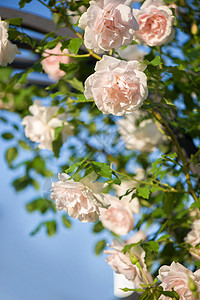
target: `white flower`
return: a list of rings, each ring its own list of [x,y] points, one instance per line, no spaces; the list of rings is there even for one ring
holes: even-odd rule
[[[191,255],[195,258],[195,259],[200,260],[200,248],[196,249],[195,248],[196,245],[200,243],[200,220],[195,220],[192,225],[192,229],[187,235],[185,239],[185,242],[191,245],[193,247],[190,250]]]
[[[111,247],[114,249],[108,250],[104,250],[104,253],[109,255],[106,260],[106,261],[116,273],[123,274],[128,280],[132,281],[137,288],[140,288],[140,284],[144,284],[146,283],[140,270],[135,264],[132,264],[129,253],[123,254],[122,250],[125,244],[121,244],[119,241],[115,240],[114,239]],[[130,251],[131,255],[138,259],[139,262],[142,268],[150,283],[152,282],[152,279],[150,274],[148,273],[145,262],[145,253],[143,249],[138,245],[133,246]]]
[[[87,176],[78,182],[68,179],[71,177],[64,173],[61,174],[58,174],[59,181],[52,184],[52,189],[51,198],[56,202],[56,206],[58,210],[65,210],[71,217],[76,218],[83,222],[96,222],[99,218],[100,213],[99,208],[102,207],[108,208],[110,204],[101,192],[104,186],[104,184],[100,182],[92,182],[97,176],[93,173]]]
[[[131,61],[127,62],[108,56],[104,55],[101,61],[97,62],[95,69],[96,72],[87,78],[85,82],[85,96],[88,100],[93,98],[98,108],[105,114],[111,114],[119,116],[130,113],[139,108],[142,104],[144,99],[146,99],[148,94],[147,84],[147,80],[146,76],[143,71],[147,66],[136,61]]]
[[[47,149],[52,150],[52,143],[55,138],[55,128],[60,127],[64,125],[63,130],[65,137],[73,133],[73,127],[63,120],[63,114],[60,114],[55,117],[55,115],[58,111],[59,107],[54,106],[50,107],[42,106],[42,104],[39,100],[35,100],[32,106],[29,107],[29,110],[33,116],[28,116],[24,117],[22,121],[22,125],[25,125],[25,134],[31,141],[39,143],[39,149]]]
[[[188,284],[189,282],[189,277],[195,284],[198,292],[199,298],[197,299],[200,299],[200,270],[199,270],[195,272],[194,273],[179,263],[171,262],[173,263],[169,266],[165,265],[160,268],[159,270],[159,274],[158,279],[162,282],[161,286],[163,287],[164,291],[171,291],[173,287],[174,289],[178,294],[180,296],[180,300],[195,300],[195,297],[193,293],[189,288]],[[161,296],[160,296],[159,300],[168,300],[169,297],[163,295]]]
[[[165,4],[162,0],[146,0],[141,7],[140,10],[136,9],[133,9],[133,13],[139,25],[139,30],[135,32],[134,37],[135,40],[146,44],[150,46],[159,46],[170,42],[174,37],[175,31],[173,27],[175,19],[171,10]]]
[[[155,149],[162,140],[162,134],[157,127],[155,123],[152,119],[145,119],[138,125],[137,126],[137,121],[142,117],[141,113],[133,113],[117,121],[120,135],[125,142],[126,146],[127,149],[151,152]]]
[[[20,52],[16,45],[11,43],[8,39],[8,32],[9,26],[8,22],[2,21],[1,22],[1,17],[0,20],[0,65],[3,66],[7,66],[8,62],[10,65],[14,59],[16,54],[20,54]]]
[[[98,0],[96,1],[91,1],[90,6],[86,12],[82,16],[79,21],[79,27],[85,30],[84,41],[86,48],[90,49],[98,53],[102,53],[109,50],[113,48],[117,49],[132,42],[134,31],[138,29],[138,25],[133,15],[132,10],[132,0]]]
[[[131,45],[133,44],[126,46],[126,48],[121,48],[117,51],[121,58],[126,60],[129,61],[134,60],[143,61],[144,57],[147,53],[147,52],[143,50],[136,45]]]

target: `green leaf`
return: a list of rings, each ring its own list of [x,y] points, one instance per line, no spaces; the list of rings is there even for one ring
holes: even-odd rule
[[[33,0],[20,0],[19,3],[20,8],[23,8],[25,5],[26,4],[31,2]]]
[[[54,154],[56,158],[58,158],[60,153],[60,149],[61,149],[63,143],[62,142],[62,137],[61,133],[60,133],[57,138],[57,139],[54,140],[52,144]]]
[[[29,213],[31,213],[37,211],[41,212],[42,214],[46,213],[49,209],[55,211],[55,206],[54,206],[52,201],[44,199],[45,198],[38,198],[26,204],[26,208]]]
[[[79,69],[79,65],[77,63],[73,63],[65,64],[60,63],[60,69],[64,71],[66,73],[65,78],[70,79],[76,74]]]
[[[10,140],[14,138],[14,135],[12,133],[6,132],[4,133],[0,136],[3,136],[1,137],[7,140]]]
[[[149,62],[150,65],[157,66],[161,64],[162,64],[160,56],[157,55],[153,60]]]
[[[150,242],[145,243],[145,245],[149,251],[153,252],[158,253],[159,249],[159,245],[158,242],[152,241],[148,241]]]
[[[22,24],[22,18],[12,18],[10,19],[6,19],[5,21],[9,22],[9,26],[10,25],[18,26]]]
[[[91,165],[94,170],[98,176],[99,175],[100,175],[105,178],[110,178],[111,180],[112,176],[112,171],[109,165],[105,163],[102,163],[93,161],[92,163],[91,161]]]
[[[40,185],[39,185],[38,181],[34,180],[36,179],[31,179],[31,182],[30,182],[36,190],[39,190],[40,189]]]
[[[75,89],[81,92],[85,92],[84,91],[83,83],[76,78],[75,77],[69,80],[66,81]]]
[[[65,171],[67,174],[74,171],[77,167],[81,166],[87,159],[87,157],[85,158],[81,161],[80,162],[76,162],[76,163],[72,165],[67,169]]]
[[[190,207],[191,209],[196,208],[198,208],[200,211],[200,199],[199,197],[198,201],[193,203]]]
[[[136,243],[132,243],[128,245],[125,245],[123,249],[121,250],[125,253],[130,250],[135,246],[141,244],[142,240],[141,240]]]
[[[51,236],[55,235],[57,229],[57,225],[55,221],[56,220],[52,220],[52,221],[45,222],[47,231],[47,233],[50,237]]]
[[[11,165],[11,163],[12,163],[15,158],[16,160],[17,154],[18,156],[18,151],[16,147],[13,147],[9,148],[6,152],[6,159],[9,165]]]
[[[167,234],[162,236],[155,242],[159,242],[164,241],[170,238],[172,236],[168,234]]]
[[[146,186],[144,187],[139,187],[137,190],[138,195],[146,199],[149,199],[150,191],[148,187]]]
[[[164,96],[161,101],[161,103],[167,104],[169,106],[176,108],[176,106],[170,99],[166,99]]]
[[[200,261],[194,261],[195,266],[199,268],[200,268]]]
[[[80,38],[74,38],[72,39],[71,39],[68,45],[68,49],[71,50],[69,51],[76,55],[77,54],[79,49],[83,42]]]
[[[94,225],[93,230],[94,233],[98,233],[104,230],[104,227],[101,221],[98,222]]]
[[[178,156],[176,152],[172,153],[174,154],[168,154],[167,156],[171,158],[172,159],[174,159]]]
[[[30,183],[31,185],[31,179],[29,177],[25,176],[18,178],[17,179],[13,181],[13,185],[15,189],[17,192],[22,190],[26,188]]]
[[[23,140],[19,140],[19,144],[22,148],[26,150],[30,150],[31,149],[29,145],[24,141]]]
[[[56,220],[51,220],[53,221],[48,221],[40,223],[36,228],[35,230],[34,230],[29,234],[34,235],[43,227],[46,227],[47,234],[50,236],[56,235],[55,234],[57,229],[57,225],[55,221]]]
[[[98,241],[95,247],[95,251],[96,255],[100,255],[104,248],[105,248],[106,244],[106,240],[102,239],[104,240],[100,240],[99,243]]]
[[[71,222],[66,215],[63,215],[62,217],[62,221],[65,227],[69,228],[73,227],[72,226]]]

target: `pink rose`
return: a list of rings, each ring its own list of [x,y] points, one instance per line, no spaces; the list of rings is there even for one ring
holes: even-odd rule
[[[131,43],[133,38],[134,31],[138,29],[138,25],[133,15],[132,10],[132,0],[99,0],[97,1],[91,1],[90,6],[86,12],[82,16],[79,21],[79,27],[85,30],[84,41],[86,48],[93,50],[97,53],[102,53],[109,50],[113,48],[117,49],[121,47]]]
[[[196,249],[195,248],[196,245],[200,243],[200,220],[196,220],[193,222],[192,229],[187,235],[185,239],[185,242],[193,246],[190,248],[190,252],[193,257],[198,260],[200,260],[200,248]]]
[[[106,254],[107,254],[111,255],[107,257],[106,261],[116,273],[123,274],[128,280],[132,281],[137,288],[140,288],[140,284],[144,284],[146,283],[139,268],[134,264],[131,262],[129,253],[124,254],[122,251],[124,245],[119,242],[120,241],[114,240],[113,239],[112,248],[114,249],[108,250],[104,250],[105,255]],[[143,249],[138,245],[136,245],[130,250],[131,254],[136,257],[139,261],[142,268],[150,283],[152,282],[152,279],[150,274],[148,273],[145,262],[145,253]]]
[[[162,282],[161,286],[163,287],[164,291],[171,291],[173,287],[174,289],[178,294],[180,296],[180,300],[195,300],[195,297],[192,291],[189,289],[188,285],[189,277],[195,284],[200,298],[200,275],[199,270],[193,273],[193,272],[186,268],[182,265],[178,263],[172,262],[173,263],[169,266],[165,265],[160,268],[159,270],[159,274],[158,279]],[[158,299],[161,300],[168,300],[169,297],[163,295]]]
[[[136,61],[130,61],[128,62],[104,55],[101,61],[97,62],[95,69],[96,72],[88,77],[85,82],[85,96],[88,100],[93,98],[98,108],[105,114],[111,114],[119,116],[130,113],[133,111],[138,109],[142,104],[144,99],[146,99],[148,94],[147,84],[147,80],[146,75],[142,72],[147,66]]]
[[[93,182],[91,176],[87,176],[78,182],[73,181],[68,179],[71,177],[64,173],[61,174],[58,174],[59,181],[52,184],[52,189],[51,198],[56,202],[56,206],[58,210],[65,210],[71,217],[76,218],[83,222],[97,222],[100,214],[99,207],[107,207],[111,204],[104,198],[103,194],[100,194],[100,191],[104,185],[100,182]],[[93,174],[92,176],[94,181],[95,174]]]
[[[124,203],[118,198],[114,196],[109,195],[105,195],[111,205],[108,209],[100,208],[100,219],[104,227],[115,233],[119,235],[124,235],[126,234],[133,229],[133,225],[134,221],[133,214],[130,209],[128,205],[124,205]]]
[[[150,46],[159,46],[170,42],[174,38],[175,31],[173,27],[175,19],[171,10],[165,5],[163,1],[158,0],[146,0],[142,5],[140,10],[136,9],[133,10],[133,13],[139,25],[139,31],[135,32],[134,37],[135,40],[146,44]]]
[[[46,49],[42,56],[46,58],[41,61],[42,66],[44,70],[49,76],[52,79],[56,81],[58,81],[61,77],[65,75],[65,72],[62,70],[60,70],[60,63],[67,64],[68,64],[70,60],[69,56],[63,54],[69,54],[69,53],[68,49],[64,49],[63,53],[60,48],[61,48],[61,44],[59,42],[56,47],[52,49]]]

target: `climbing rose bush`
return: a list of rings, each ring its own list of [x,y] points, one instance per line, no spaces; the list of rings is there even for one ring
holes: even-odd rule
[[[106,198],[100,192],[103,188],[103,184],[99,182],[93,183],[91,176],[87,176],[79,182],[72,180],[69,175],[63,173],[58,175],[59,181],[52,184],[51,195],[51,199],[55,201],[58,210],[64,210],[72,217],[76,219],[78,218],[81,222],[97,222],[99,218],[100,212],[99,208],[102,207],[108,208],[110,204]]]
[[[166,6],[162,0],[146,0],[141,7],[140,10],[136,9],[133,9],[133,13],[139,25],[139,29],[134,35],[134,39],[139,42],[143,43],[150,46],[159,46],[170,42],[174,38],[175,30],[173,27],[175,21],[175,17],[174,17],[171,9]]]
[[[20,54],[20,52],[17,46],[9,41],[8,38],[9,23],[5,21],[2,21],[0,16],[0,66],[8,66],[6,65],[12,63],[14,59],[16,54]]]
[[[106,51],[110,50],[114,48],[117,49],[128,44],[132,42],[134,32],[139,28],[137,23],[133,15],[132,10],[132,1],[128,0],[101,0],[97,1],[91,1],[90,6],[87,11],[81,17],[79,21],[79,27],[85,30],[84,41],[86,48],[91,49],[97,53],[102,53]]]
[[[142,104],[144,99],[146,99],[148,94],[147,84],[147,80],[146,76],[143,72],[147,65],[142,64],[137,61],[131,61],[127,62],[105,55],[102,60],[96,63],[95,70],[96,72],[88,77],[85,82],[85,96],[88,100],[93,98],[98,108],[105,114],[112,114],[118,116],[131,113],[133,111],[138,109]]]
[[[100,219],[104,227],[115,233],[119,235],[125,235],[130,231],[133,229],[133,225],[134,221],[133,214],[128,204],[127,205],[117,197],[110,195],[106,195],[106,197],[110,203],[111,204],[108,209],[100,208]]]
[[[70,57],[66,55],[70,54],[69,50],[67,49],[63,49],[65,50],[61,51],[61,43],[59,43],[52,49],[46,49],[45,52],[43,52],[42,56],[46,58],[41,61],[41,62],[43,69],[45,72],[52,80],[57,81],[62,77],[66,74],[65,73],[64,71],[60,69],[60,63],[67,64],[70,62]]]
[[[40,100],[35,100],[33,104],[28,108],[32,116],[27,116],[23,118],[22,123],[25,127],[25,133],[26,137],[30,138],[30,140],[34,142],[39,143],[38,148],[52,150],[52,143],[55,138],[55,128],[63,126],[63,140],[66,140],[67,137],[73,133],[73,126],[69,125],[69,123],[64,120],[64,114],[60,114],[56,115],[60,107],[54,106],[50,107],[46,106],[43,106]]]
[[[189,278],[193,281],[196,286],[197,294],[198,292],[198,297],[200,297],[200,270],[199,270],[195,272],[194,273],[179,263],[171,262],[173,263],[169,266],[163,265],[159,270],[159,272],[158,279],[162,282],[161,285],[163,287],[164,291],[171,291],[173,287],[174,289],[178,294],[180,296],[180,300],[195,300],[195,297],[192,291],[190,290],[189,285]],[[168,300],[169,297],[163,295],[158,299],[161,300]]]

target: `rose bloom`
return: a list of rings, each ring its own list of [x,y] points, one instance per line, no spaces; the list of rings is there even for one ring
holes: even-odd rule
[[[66,74],[65,73],[63,70],[60,70],[60,63],[67,64],[71,61],[70,60],[69,56],[63,54],[69,54],[71,53],[67,50],[69,49],[64,49],[62,53],[61,48],[61,43],[58,43],[55,48],[51,49],[46,49],[42,56],[46,58],[41,61],[41,62],[43,69],[45,72],[52,80],[57,81]]]
[[[132,289],[136,288],[133,282],[126,279],[124,275],[122,274],[117,273],[113,272],[114,274],[114,294],[115,296],[120,298],[127,297],[133,293],[133,291],[125,292],[120,289],[126,288],[128,288]],[[137,231],[137,232],[133,234],[133,236],[126,241],[126,244],[136,243],[140,241],[141,240],[145,240],[146,238],[146,233],[143,231]]]
[[[7,64],[11,64],[14,59],[16,54],[20,54],[20,52],[17,46],[16,45],[11,43],[8,39],[8,37],[9,23],[1,20],[1,16],[0,18],[0,65],[3,66],[7,66]]]
[[[98,108],[105,114],[112,114],[118,116],[130,113],[135,110],[139,108],[142,104],[144,99],[146,99],[148,94],[147,84],[147,80],[146,75],[142,72],[147,66],[136,61],[131,61],[127,62],[108,56],[103,56],[102,60],[96,63],[95,70],[96,72],[88,77],[85,82],[85,96],[88,100],[93,98]]]
[[[117,49],[123,46],[130,44],[132,41],[135,30],[138,30],[138,25],[133,15],[132,10],[132,0],[99,0],[97,1],[91,1],[90,6],[86,12],[82,16],[79,21],[79,27],[85,30],[84,41],[86,48],[90,49],[98,53],[103,53],[104,51],[108,51],[112,49]]]
[[[144,59],[144,57],[147,53],[137,45],[131,45],[133,44],[129,45],[125,48],[120,48],[118,51],[118,53],[122,59],[124,59],[128,61],[134,60],[143,61]]]
[[[62,132],[65,139],[73,132],[73,127],[63,120],[64,115],[60,114],[55,117],[54,116],[58,111],[59,107],[55,106],[49,107],[43,106],[39,100],[35,100],[32,106],[29,107],[29,110],[33,116],[27,116],[23,118],[22,123],[25,127],[25,133],[26,137],[30,138],[31,141],[39,143],[38,148],[43,149],[47,149],[52,150],[52,143],[54,139],[55,132],[55,128],[60,127],[64,125]]]
[[[103,183],[99,182],[93,182],[95,175],[89,175],[84,178],[78,182],[73,180],[69,180],[70,176],[64,173],[58,175],[59,181],[52,184],[51,195],[52,200],[56,201],[56,206],[59,211],[64,210],[72,217],[76,219],[77,218],[82,222],[97,222],[100,214],[99,207],[106,207],[106,209],[110,205],[106,198],[100,192],[103,188]]]
[[[195,246],[200,243],[200,220],[195,220],[192,225],[192,229],[187,235],[185,239],[185,242],[193,246],[190,248],[190,252],[193,257],[198,260],[200,260],[200,247],[197,249],[195,249]]]
[[[139,29],[134,35],[134,39],[147,45],[152,46],[159,46],[170,42],[174,37],[175,31],[173,27],[175,19],[171,10],[165,4],[162,0],[146,0],[141,7],[140,10],[136,9],[133,10],[133,13],[139,25]]]
[[[114,196],[110,195],[107,194],[106,197],[110,203],[111,204],[109,208],[108,209],[100,208],[100,219],[104,227],[115,233],[119,235],[125,235],[130,231],[133,229],[134,220],[132,211],[130,209],[128,205],[124,205],[124,203],[118,198]]]
[[[169,266],[165,265],[160,268],[159,270],[159,274],[158,279],[162,282],[161,286],[162,286],[164,291],[171,291],[173,287],[174,289],[178,294],[180,296],[180,300],[195,300],[195,296],[189,288],[188,285],[189,277],[196,285],[199,296],[198,300],[199,298],[200,300],[200,270],[199,270],[195,272],[194,273],[179,263],[171,262],[173,263]],[[160,296],[159,300],[167,300],[170,298],[162,294],[162,296]]]
[[[128,280],[132,281],[137,288],[140,288],[140,284],[144,284],[146,283],[139,268],[134,264],[132,264],[128,251],[125,255],[122,251],[124,244],[122,244],[118,241],[114,239],[111,247],[114,249],[108,250],[104,250],[104,253],[109,255],[106,260],[106,261],[116,273],[123,274]],[[143,249],[138,245],[133,246],[130,251],[132,255],[134,255],[139,261],[143,270],[149,281],[151,284],[152,280],[151,275],[148,273],[145,262],[145,253]]]
[[[117,121],[118,127],[119,132],[126,145],[126,148],[132,150],[138,150],[142,152],[146,151],[147,152],[151,152],[156,149],[156,148],[160,143],[163,139],[163,135],[162,134],[152,119],[145,119],[137,125],[138,120],[143,116],[140,112],[136,112],[124,117],[124,118]]]

